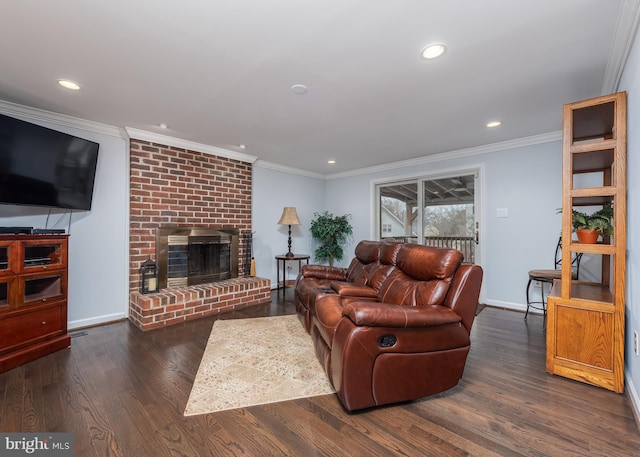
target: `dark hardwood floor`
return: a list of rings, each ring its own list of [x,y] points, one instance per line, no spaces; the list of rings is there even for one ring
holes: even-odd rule
[[[524,322],[523,314],[486,307],[474,323],[472,348],[461,384],[445,393],[409,403],[350,414],[344,411],[334,394],[193,417],[182,416],[214,318],[205,319],[144,333],[125,321],[75,332],[72,347],[0,375],[0,432],[74,432],[76,456],[99,456],[156,457],[167,456],[390,456],[640,456],[640,437],[628,397],[545,373],[545,346],[542,319],[534,315]],[[276,299],[270,304],[222,315],[218,319],[241,318],[295,313],[289,289],[286,300]]]

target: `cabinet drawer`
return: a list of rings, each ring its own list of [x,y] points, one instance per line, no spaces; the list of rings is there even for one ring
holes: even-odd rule
[[[16,347],[24,343],[31,342],[58,334],[63,334],[66,327],[66,302],[46,307],[39,307],[29,312],[18,313],[7,316],[0,317],[0,353],[12,350]]]

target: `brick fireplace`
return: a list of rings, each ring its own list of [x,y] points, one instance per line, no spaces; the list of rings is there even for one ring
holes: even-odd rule
[[[252,167],[250,163],[206,153],[134,139],[130,140],[130,270],[129,274],[130,292],[129,319],[142,330],[146,330],[270,301],[270,283],[268,279],[244,276],[244,245],[230,236],[227,243],[226,233],[242,234],[251,232],[251,201]],[[139,269],[142,263],[150,257],[159,262],[162,255],[156,246],[157,236],[169,230],[197,232],[203,231],[213,232],[219,246],[193,247],[203,249],[205,258],[224,249],[233,249],[234,262],[216,261],[230,270],[231,274],[216,272],[220,265],[207,269],[205,283],[196,285],[188,282],[174,281],[170,284],[162,283],[159,293],[143,295],[139,293]],[[191,244],[205,243],[199,238]]]

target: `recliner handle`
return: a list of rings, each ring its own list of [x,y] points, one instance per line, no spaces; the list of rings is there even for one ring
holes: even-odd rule
[[[383,348],[386,348],[391,347],[395,345],[397,341],[397,337],[394,335],[385,335],[381,337],[380,337],[378,341],[379,346]]]

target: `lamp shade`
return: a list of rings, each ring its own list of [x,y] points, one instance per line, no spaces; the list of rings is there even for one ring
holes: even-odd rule
[[[278,224],[283,225],[299,225],[301,224],[296,211],[296,207],[284,207],[283,212]]]

